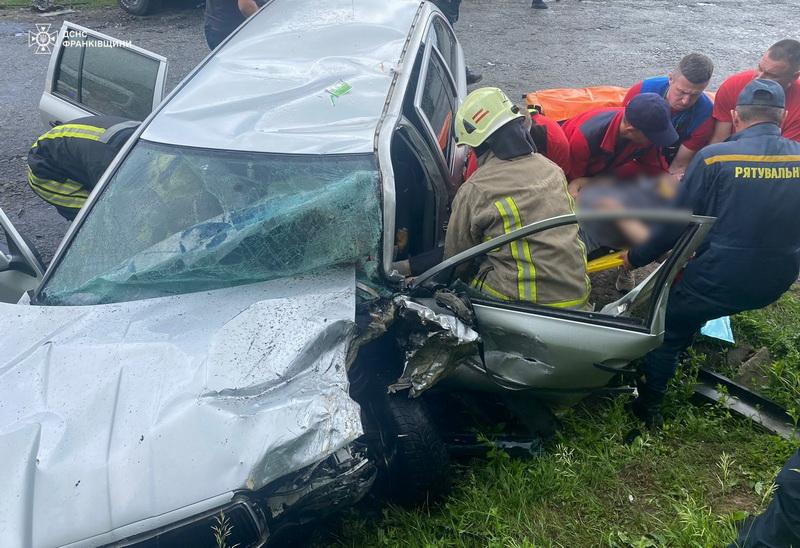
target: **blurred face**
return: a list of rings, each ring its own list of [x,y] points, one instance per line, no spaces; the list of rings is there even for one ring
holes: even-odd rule
[[[665,97],[671,109],[678,112],[686,110],[693,106],[697,102],[707,86],[708,82],[700,84],[693,84],[681,74],[677,72],[669,75],[669,88]]]
[[[784,89],[788,89],[791,84],[800,77],[800,72],[793,69],[787,62],[774,60],[769,57],[769,52],[766,52],[760,61],[756,69],[757,74],[757,78],[772,80],[778,82]]]

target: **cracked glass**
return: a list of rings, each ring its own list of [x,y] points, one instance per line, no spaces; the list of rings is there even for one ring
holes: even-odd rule
[[[374,155],[294,155],[208,150],[151,143],[141,140],[121,165],[83,222],[65,255],[38,296],[38,303],[52,305],[82,305],[126,301],[221,288],[291,276],[342,264],[362,264],[370,257],[376,257],[382,228],[378,170]]]

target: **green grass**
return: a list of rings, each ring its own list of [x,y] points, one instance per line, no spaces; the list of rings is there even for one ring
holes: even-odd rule
[[[695,407],[688,402],[694,367],[706,356],[698,355],[673,385],[665,406],[670,419],[663,432],[644,435],[628,446],[622,440],[635,424],[624,408],[626,398],[585,403],[565,413],[564,428],[542,458],[516,460],[499,451],[459,467],[455,490],[444,500],[416,510],[387,506],[377,518],[354,508],[319,545],[429,547],[577,547],[594,546],[625,547],[722,547],[735,539],[735,521],[763,509],[770,500],[773,477],[798,444],[765,433],[749,422],[732,416],[720,406]],[[778,361],[771,369],[777,378],[784,371],[797,371],[798,334],[800,330],[800,305],[796,294],[790,294],[768,309],[742,315],[734,321],[737,336],[756,347],[768,346]],[[770,385],[770,396],[783,402],[800,399],[796,384],[776,381]]]
[[[78,10],[85,9],[97,9],[118,6],[117,0],[55,0],[55,4],[64,8],[69,8]],[[31,0],[0,0],[0,9],[9,8],[31,8]]]
[[[773,363],[764,370],[769,382],[759,387],[763,393],[786,408],[796,421],[800,418],[800,286],[795,285],[793,289],[785,294],[778,302],[762,310],[743,313],[733,318],[733,324],[736,335],[756,348],[766,346],[769,350]]]

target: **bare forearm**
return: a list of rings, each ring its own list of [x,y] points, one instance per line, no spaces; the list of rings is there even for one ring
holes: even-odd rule
[[[669,168],[669,173],[678,180],[682,177],[692,159],[697,152],[684,146],[680,146],[678,151]]]
[[[710,140],[710,144],[722,142],[726,140],[732,133],[732,123],[728,122],[722,122],[717,120],[714,131]]]
[[[249,17],[258,11],[259,7],[254,0],[238,0],[238,6],[239,10],[245,17]]]

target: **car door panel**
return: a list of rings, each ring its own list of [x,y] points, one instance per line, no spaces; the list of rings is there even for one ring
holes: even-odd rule
[[[543,398],[562,403],[573,401],[575,393],[588,392],[606,385],[616,372],[624,369],[626,365],[659,345],[663,339],[663,324],[668,292],[675,276],[702,241],[714,220],[690,215],[685,212],[651,212],[605,212],[584,214],[580,217],[589,220],[611,220],[628,217],[650,220],[673,218],[673,222],[688,222],[689,226],[669,258],[627,295],[597,312],[558,309],[527,303],[500,302],[474,295],[470,297],[476,317],[476,327],[483,341],[485,376],[514,389],[526,388],[541,392]],[[484,243],[453,258],[419,277],[420,285],[435,275],[431,271],[443,272],[495,248],[539,231],[576,222],[579,216],[565,215],[536,223]],[[469,363],[456,370],[455,375],[475,376],[475,363]]]
[[[425,134],[432,148],[436,150],[443,172],[447,173],[451,186],[458,187],[461,181],[466,155],[464,148],[456,145],[453,123],[456,112],[466,92],[465,82],[451,72],[452,63],[463,64],[463,55],[457,42],[452,45],[452,49],[446,53],[439,52],[436,23],[440,17],[436,16],[432,20],[427,33],[425,48],[423,54],[419,79],[414,96],[414,108],[421,132]],[[444,30],[440,24],[439,31]]]
[[[0,208],[0,302],[17,303],[24,293],[37,287],[42,279],[45,268],[35,251],[15,228],[4,212]]]
[[[58,36],[48,69],[45,89],[40,100],[39,109],[43,122],[50,127],[81,117],[98,114],[113,115],[136,120],[143,120],[160,102],[164,94],[167,68],[166,58],[112,37],[69,22],[64,22]]]
[[[659,336],[648,332],[604,326],[561,318],[535,315],[527,311],[473,302],[479,332],[483,340],[487,368],[514,383],[545,389],[560,389],[593,388],[605,385],[613,375],[608,368],[620,368],[649,351],[659,343]],[[603,364],[605,368],[593,367],[594,363]]]

